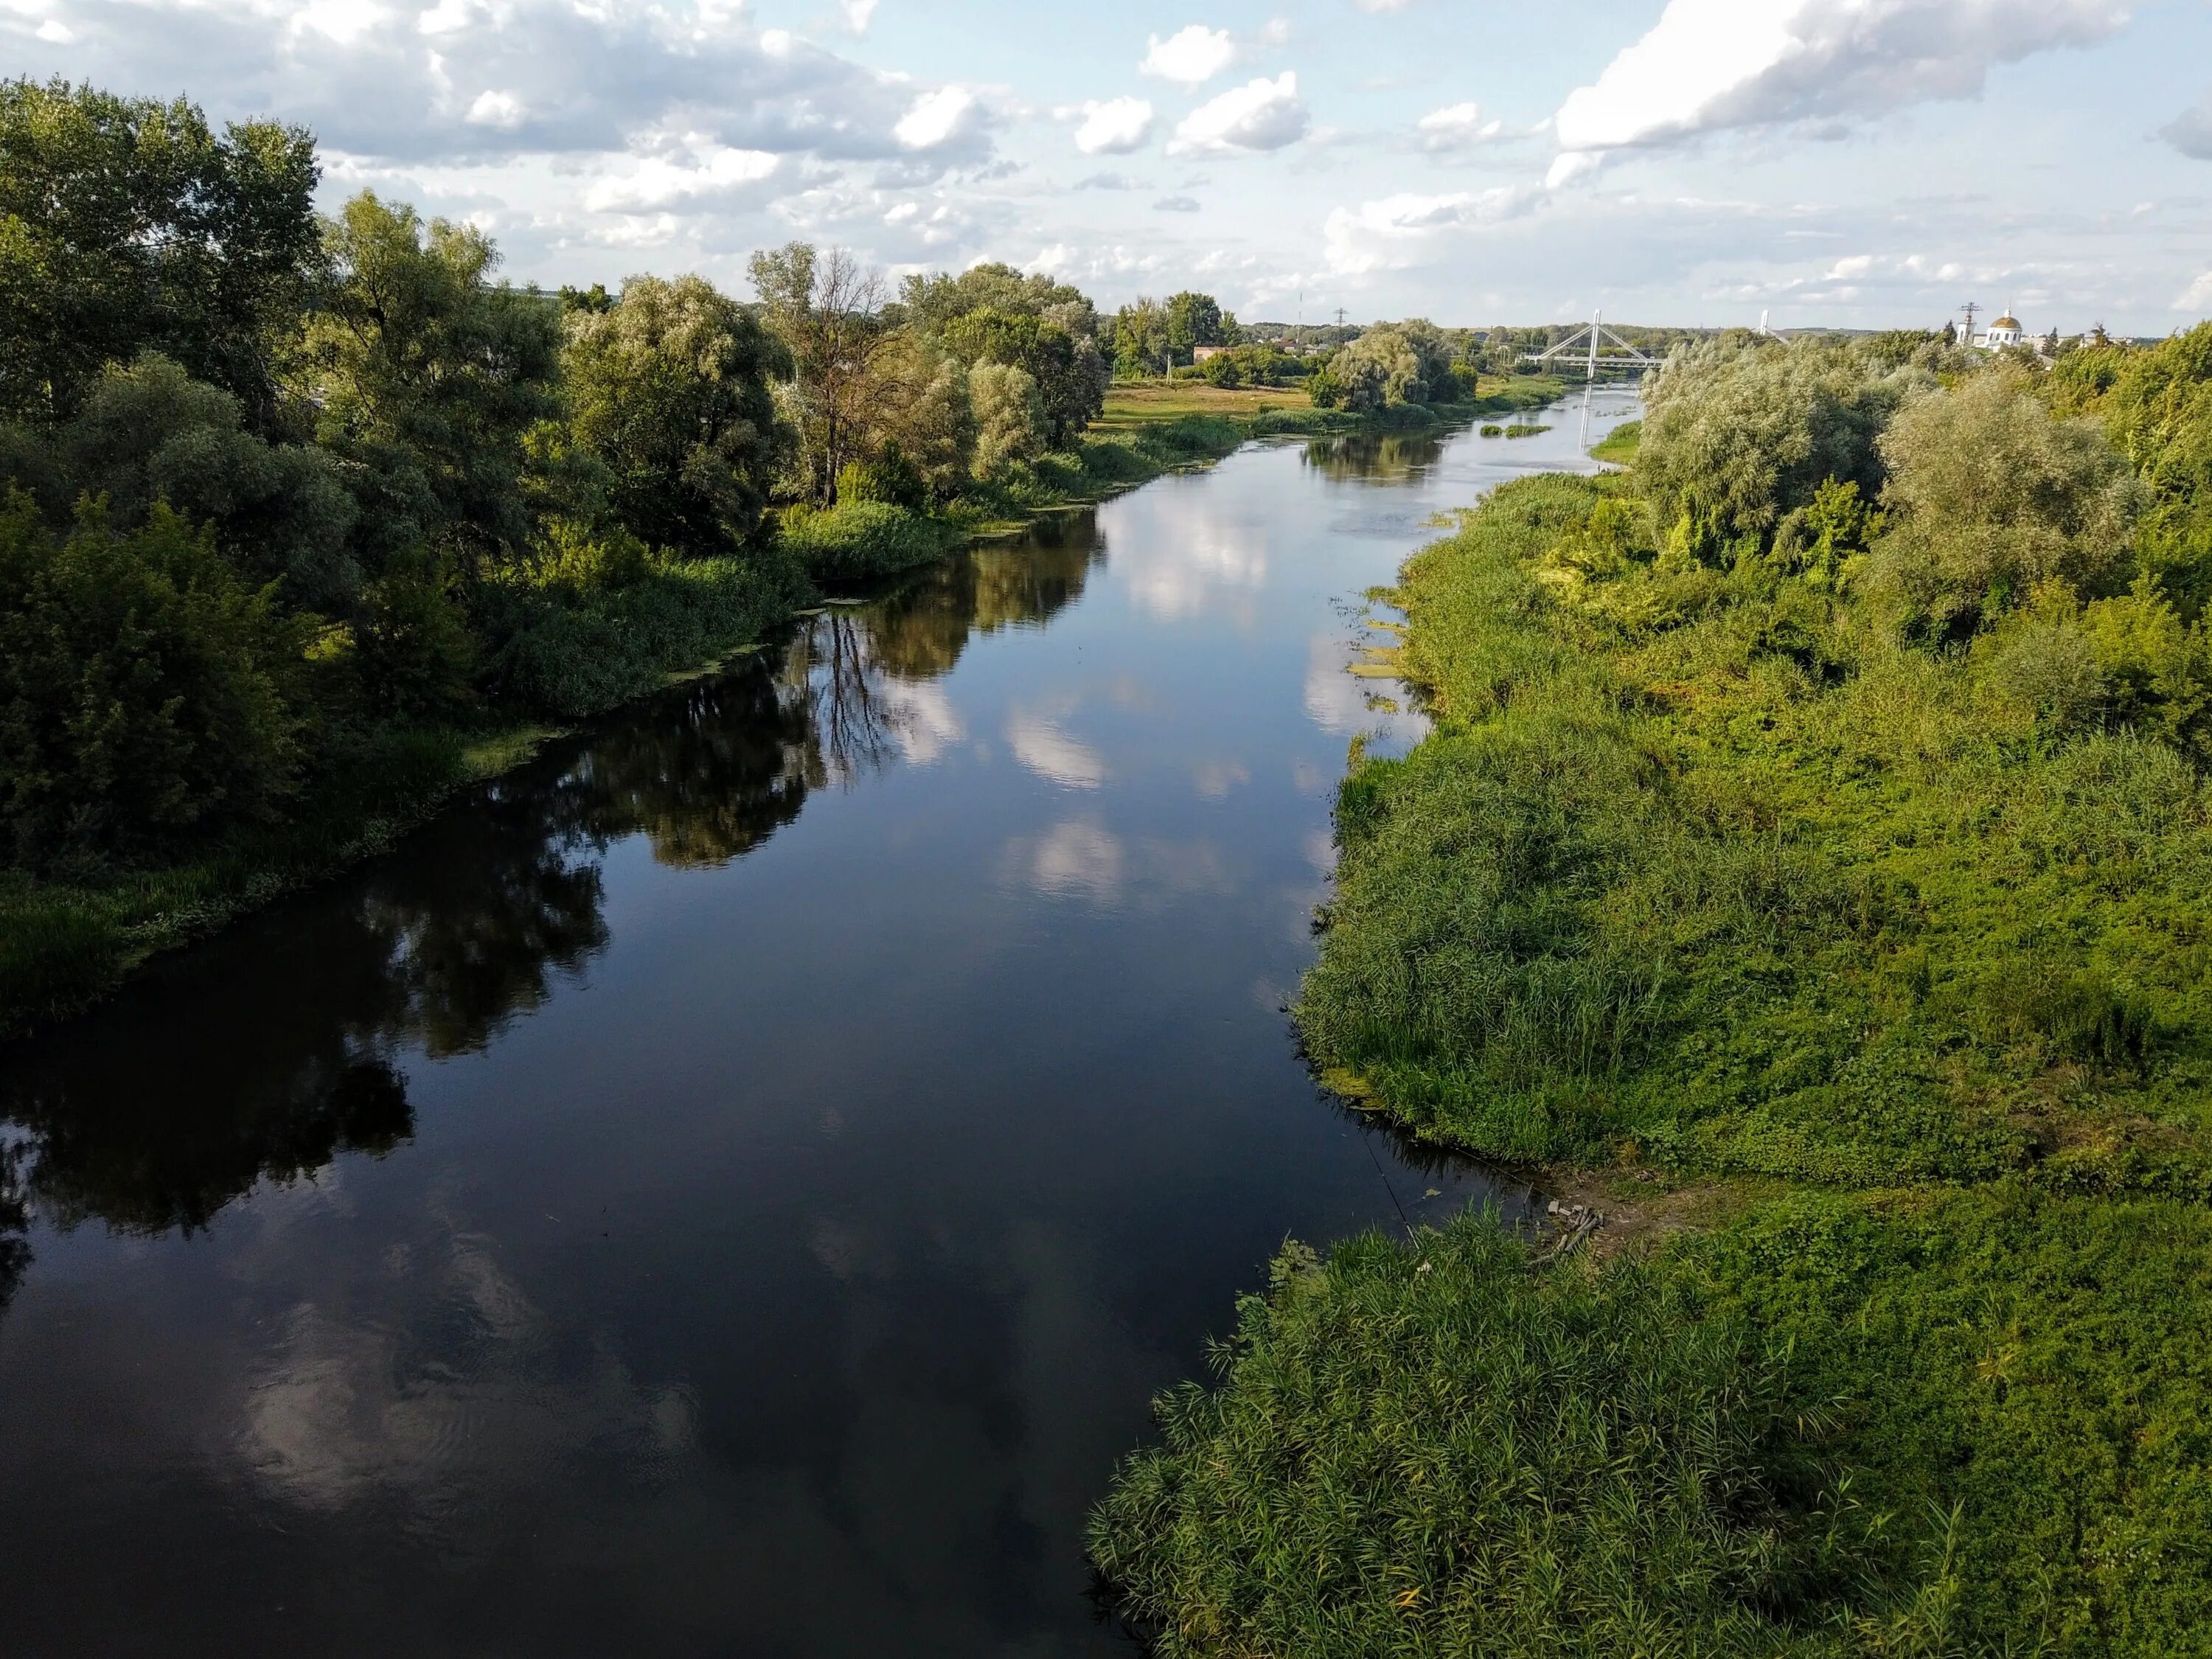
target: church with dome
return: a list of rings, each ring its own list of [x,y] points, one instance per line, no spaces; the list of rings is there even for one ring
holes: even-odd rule
[[[1973,337],[1971,344],[1990,349],[1996,349],[2021,344],[2026,337],[2021,323],[2008,310],[1990,323],[1986,331]]]

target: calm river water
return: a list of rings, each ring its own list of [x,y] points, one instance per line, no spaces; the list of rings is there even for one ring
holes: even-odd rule
[[[1415,1161],[1316,1091],[1280,1011],[1313,951],[1309,921],[1328,881],[1330,794],[1353,734],[1410,735],[1352,676],[1358,595],[1433,533],[1424,522],[1516,472],[1581,465],[1571,408],[1545,437],[1264,446],[955,561],[889,599],[819,617],[787,652],[635,709],[453,809],[380,863],[170,960],[97,1015],[0,1056],[0,1643],[9,1656],[1035,1656],[1132,1651],[1089,1601],[1080,1529],[1115,1460],[1147,1434],[1149,1396],[1192,1371],[1279,1243],[1451,1212],[1492,1190],[1479,1170]]]

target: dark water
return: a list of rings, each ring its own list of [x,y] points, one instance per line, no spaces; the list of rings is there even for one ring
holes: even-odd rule
[[[1327,884],[1328,796],[1353,734],[1408,735],[1347,673],[1358,623],[1343,600],[1389,577],[1430,518],[1513,471],[1575,463],[1575,412],[1547,438],[1262,447],[961,559],[889,600],[825,613],[788,650],[623,718],[449,812],[381,864],[172,960],[96,1017],[0,1059],[0,1650],[9,1655],[1056,1655],[1132,1651],[1087,1601],[1080,1525],[1161,1386],[1191,1372],[1279,1243],[1449,1212],[1491,1190],[1476,1170],[1414,1162],[1316,1091],[1279,1010],[1312,952],[1309,919]]]

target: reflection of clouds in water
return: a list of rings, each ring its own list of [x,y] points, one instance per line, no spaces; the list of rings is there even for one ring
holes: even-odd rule
[[[1266,535],[1260,526],[1223,514],[1220,496],[1186,481],[1168,481],[1121,500],[1109,509],[1115,575],[1127,583],[1136,608],[1161,621],[1176,621],[1200,615],[1229,597],[1242,598],[1264,585],[1268,566]]]
[[[524,1489],[556,1485],[571,1460],[594,1449],[619,1447],[636,1474],[659,1476],[695,1443],[696,1403],[683,1388],[642,1389],[619,1360],[597,1343],[574,1375],[562,1375],[552,1322],[495,1257],[484,1237],[453,1235],[436,1274],[439,1317],[356,1323],[313,1301],[299,1304],[283,1318],[277,1341],[259,1365],[242,1414],[239,1449],[253,1479],[273,1494],[309,1510],[331,1510],[378,1496],[398,1498],[410,1515],[410,1529],[437,1534],[447,1547],[465,1547],[473,1533],[468,1516],[511,1508]],[[405,1277],[410,1253],[386,1258],[387,1269]]]
[[[891,678],[884,684],[884,702],[890,713],[891,728],[910,764],[927,765],[939,758],[949,746],[964,740],[967,731],[944,685],[938,681],[912,681]]]
[[[1088,817],[1066,820],[1038,837],[1018,837],[1010,842],[1001,861],[1001,878],[1009,885],[1027,886],[1046,898],[1083,898],[1103,906],[1131,897],[1143,899],[1202,893],[1223,894],[1236,890],[1243,878],[1212,842],[1146,839],[1127,845],[1096,819]]]
[[[1201,798],[1209,800],[1224,800],[1234,788],[1249,781],[1250,775],[1247,768],[1237,763],[1209,762],[1194,768],[1194,780],[1196,791]]]
[[[1370,729],[1379,723],[1377,715],[1369,708],[1369,693],[1364,684],[1347,672],[1347,645],[1340,636],[1323,633],[1311,636],[1304,684],[1304,703],[1309,716],[1324,731],[1347,735]]]
[[[1104,760],[1093,750],[1066,732],[1053,720],[1018,708],[1010,713],[1006,738],[1018,761],[1038,775],[1066,788],[1097,789],[1108,775]]]
[[[1086,896],[1098,903],[1110,902],[1120,891],[1123,872],[1123,852],[1120,842],[1094,820],[1068,820],[1035,841],[1018,840],[1009,846],[1008,870],[1042,894],[1054,897]]]

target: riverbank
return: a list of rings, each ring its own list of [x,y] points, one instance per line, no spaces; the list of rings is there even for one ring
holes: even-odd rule
[[[2069,730],[2014,689],[2020,650],[1930,653],[1867,625],[1821,566],[1747,556],[1723,568],[1643,542],[1620,477],[1510,483],[1404,571],[1401,669],[1437,717],[1436,732],[1401,760],[1355,756],[1339,800],[1337,890],[1295,1016],[1309,1051],[1341,1093],[1427,1140],[1561,1173],[1594,1208],[1630,1223],[1594,1250],[1583,1215],[1534,1243],[1483,1219],[1285,1256],[1221,1356],[1221,1383],[1163,1401],[1164,1443],[1128,1463],[1093,1526],[1093,1553],[1169,1655],[1617,1652],[2155,1655],[2201,1651],[2212,1620],[2212,1122],[2204,1104],[2212,1034],[2197,942],[2212,921],[2212,801],[2198,773],[2154,728]]]
[[[1100,501],[1171,471],[1212,465],[1255,437],[1434,428],[1485,411],[1416,408],[1363,415],[1288,406],[1200,413],[1142,396],[1122,398],[1076,452],[1043,456],[935,515],[881,508],[839,521],[824,514],[792,538],[784,561],[694,560],[650,566],[618,585],[514,584],[486,597],[507,614],[501,635],[513,642],[489,668],[496,699],[476,722],[377,731],[327,770],[283,820],[240,831],[178,863],[37,880],[21,872],[0,872],[0,1041],[18,1037],[86,1009],[112,993],[155,956],[210,935],[265,904],[380,854],[461,793],[529,761],[550,740],[665,686],[714,671],[736,653],[770,639],[817,597],[802,567],[817,552],[812,574],[825,581],[878,581],[931,563],[973,538],[1011,535],[1042,514]],[[1550,380],[1515,382],[1516,398],[1557,395]]]

